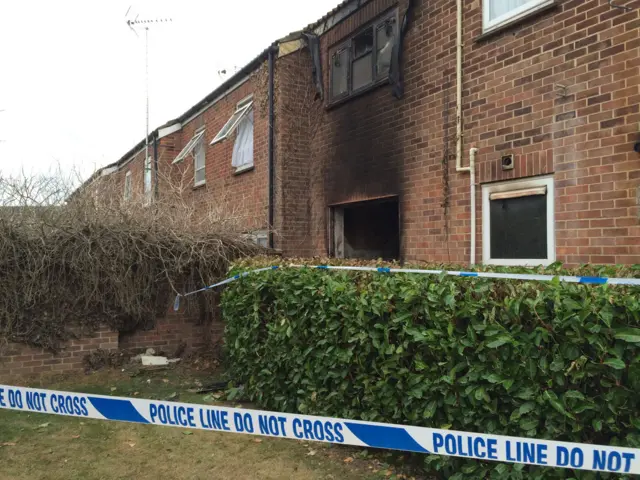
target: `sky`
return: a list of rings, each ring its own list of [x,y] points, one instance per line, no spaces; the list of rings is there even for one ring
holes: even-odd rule
[[[126,19],[159,19],[172,18],[172,22],[154,24],[149,27],[149,65],[150,131],[185,112],[274,41],[315,21],[337,5],[340,0],[152,0],[111,0],[107,1],[65,0],[0,0],[0,175],[49,173],[53,170],[76,171],[85,179],[97,169],[117,160],[145,137],[145,33],[142,27],[137,29],[138,36],[127,27]]]

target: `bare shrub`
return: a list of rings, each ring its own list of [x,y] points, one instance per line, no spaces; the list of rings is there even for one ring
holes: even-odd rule
[[[214,282],[227,272],[230,261],[259,252],[260,248],[241,235],[242,220],[220,202],[199,202],[196,207],[185,198],[179,179],[163,178],[163,195],[157,198],[143,193],[125,201],[121,181],[116,175],[104,176],[95,175],[93,181],[74,191],[74,178],[56,175],[0,177],[0,341],[22,342],[55,350],[79,328],[93,329],[102,323],[121,332],[152,326],[156,317],[165,313],[175,294]],[[211,311],[206,298],[200,297],[185,303],[188,308]]]

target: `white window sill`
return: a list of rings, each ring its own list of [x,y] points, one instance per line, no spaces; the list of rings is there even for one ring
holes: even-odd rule
[[[193,189],[195,189],[203,187],[206,185],[206,181],[202,181],[204,182],[199,182],[194,184]]]
[[[495,23],[483,26],[483,31],[481,35],[474,40],[479,41],[499,32],[540,13],[543,11],[549,10],[557,5],[557,0],[547,0],[531,8],[498,23]]]
[[[254,165],[252,163],[251,165],[247,165],[242,167],[237,168],[234,172],[234,175],[239,175],[243,173],[251,171],[254,169]]]

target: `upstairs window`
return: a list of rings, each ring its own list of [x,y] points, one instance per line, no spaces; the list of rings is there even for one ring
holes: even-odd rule
[[[125,176],[124,191],[124,197],[125,201],[129,201],[132,197],[132,182],[131,171],[127,171]]]
[[[150,156],[145,159],[144,165],[144,192],[147,197],[149,197],[151,193],[152,185],[152,160]]]
[[[225,124],[211,142],[210,144],[213,145],[222,141],[230,137],[239,125],[252,111],[253,101],[253,97],[248,97],[239,103],[234,113]]]
[[[252,168],[254,164],[253,160],[254,148],[254,124],[253,122],[254,116],[252,111],[239,123],[232,156],[232,165],[235,169],[236,173],[238,173]]]
[[[352,42],[353,53],[352,70],[352,89],[356,91],[371,84],[374,78],[373,71],[373,51],[374,37],[372,28],[368,28],[354,38]]]
[[[191,155],[194,161],[194,186],[204,185],[205,181],[205,167],[206,163],[205,158],[205,150],[204,139],[205,131],[203,126],[193,136],[174,160],[171,164],[176,164],[182,161],[190,155]]]
[[[205,172],[205,168],[206,164],[205,159],[205,148],[204,141],[200,140],[195,148],[194,163],[194,186],[202,185],[206,183]]]
[[[398,33],[396,13],[389,14],[366,27],[343,43],[336,47],[330,57],[330,86],[331,102],[335,102],[343,98],[350,96],[388,79],[393,49]]]
[[[523,265],[531,266],[548,265],[555,261],[554,187],[553,177],[541,177],[532,179],[503,182],[483,186],[482,192],[483,200],[482,214],[483,230],[482,238],[483,244],[483,259],[485,264],[518,266]]]
[[[490,31],[510,23],[546,6],[553,4],[556,0],[483,0],[483,27],[485,32]]]

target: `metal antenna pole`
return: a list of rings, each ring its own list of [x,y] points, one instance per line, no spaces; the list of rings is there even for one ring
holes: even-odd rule
[[[128,27],[138,36],[135,27],[137,25],[144,24],[145,34],[145,79],[146,101],[145,152],[144,165],[147,165],[149,157],[149,105],[150,101],[149,78],[149,28],[148,24],[155,24],[159,23],[172,22],[172,18],[164,19],[140,20],[137,15],[133,20],[127,20]],[[130,6],[125,15],[125,18],[130,13],[131,8]]]

